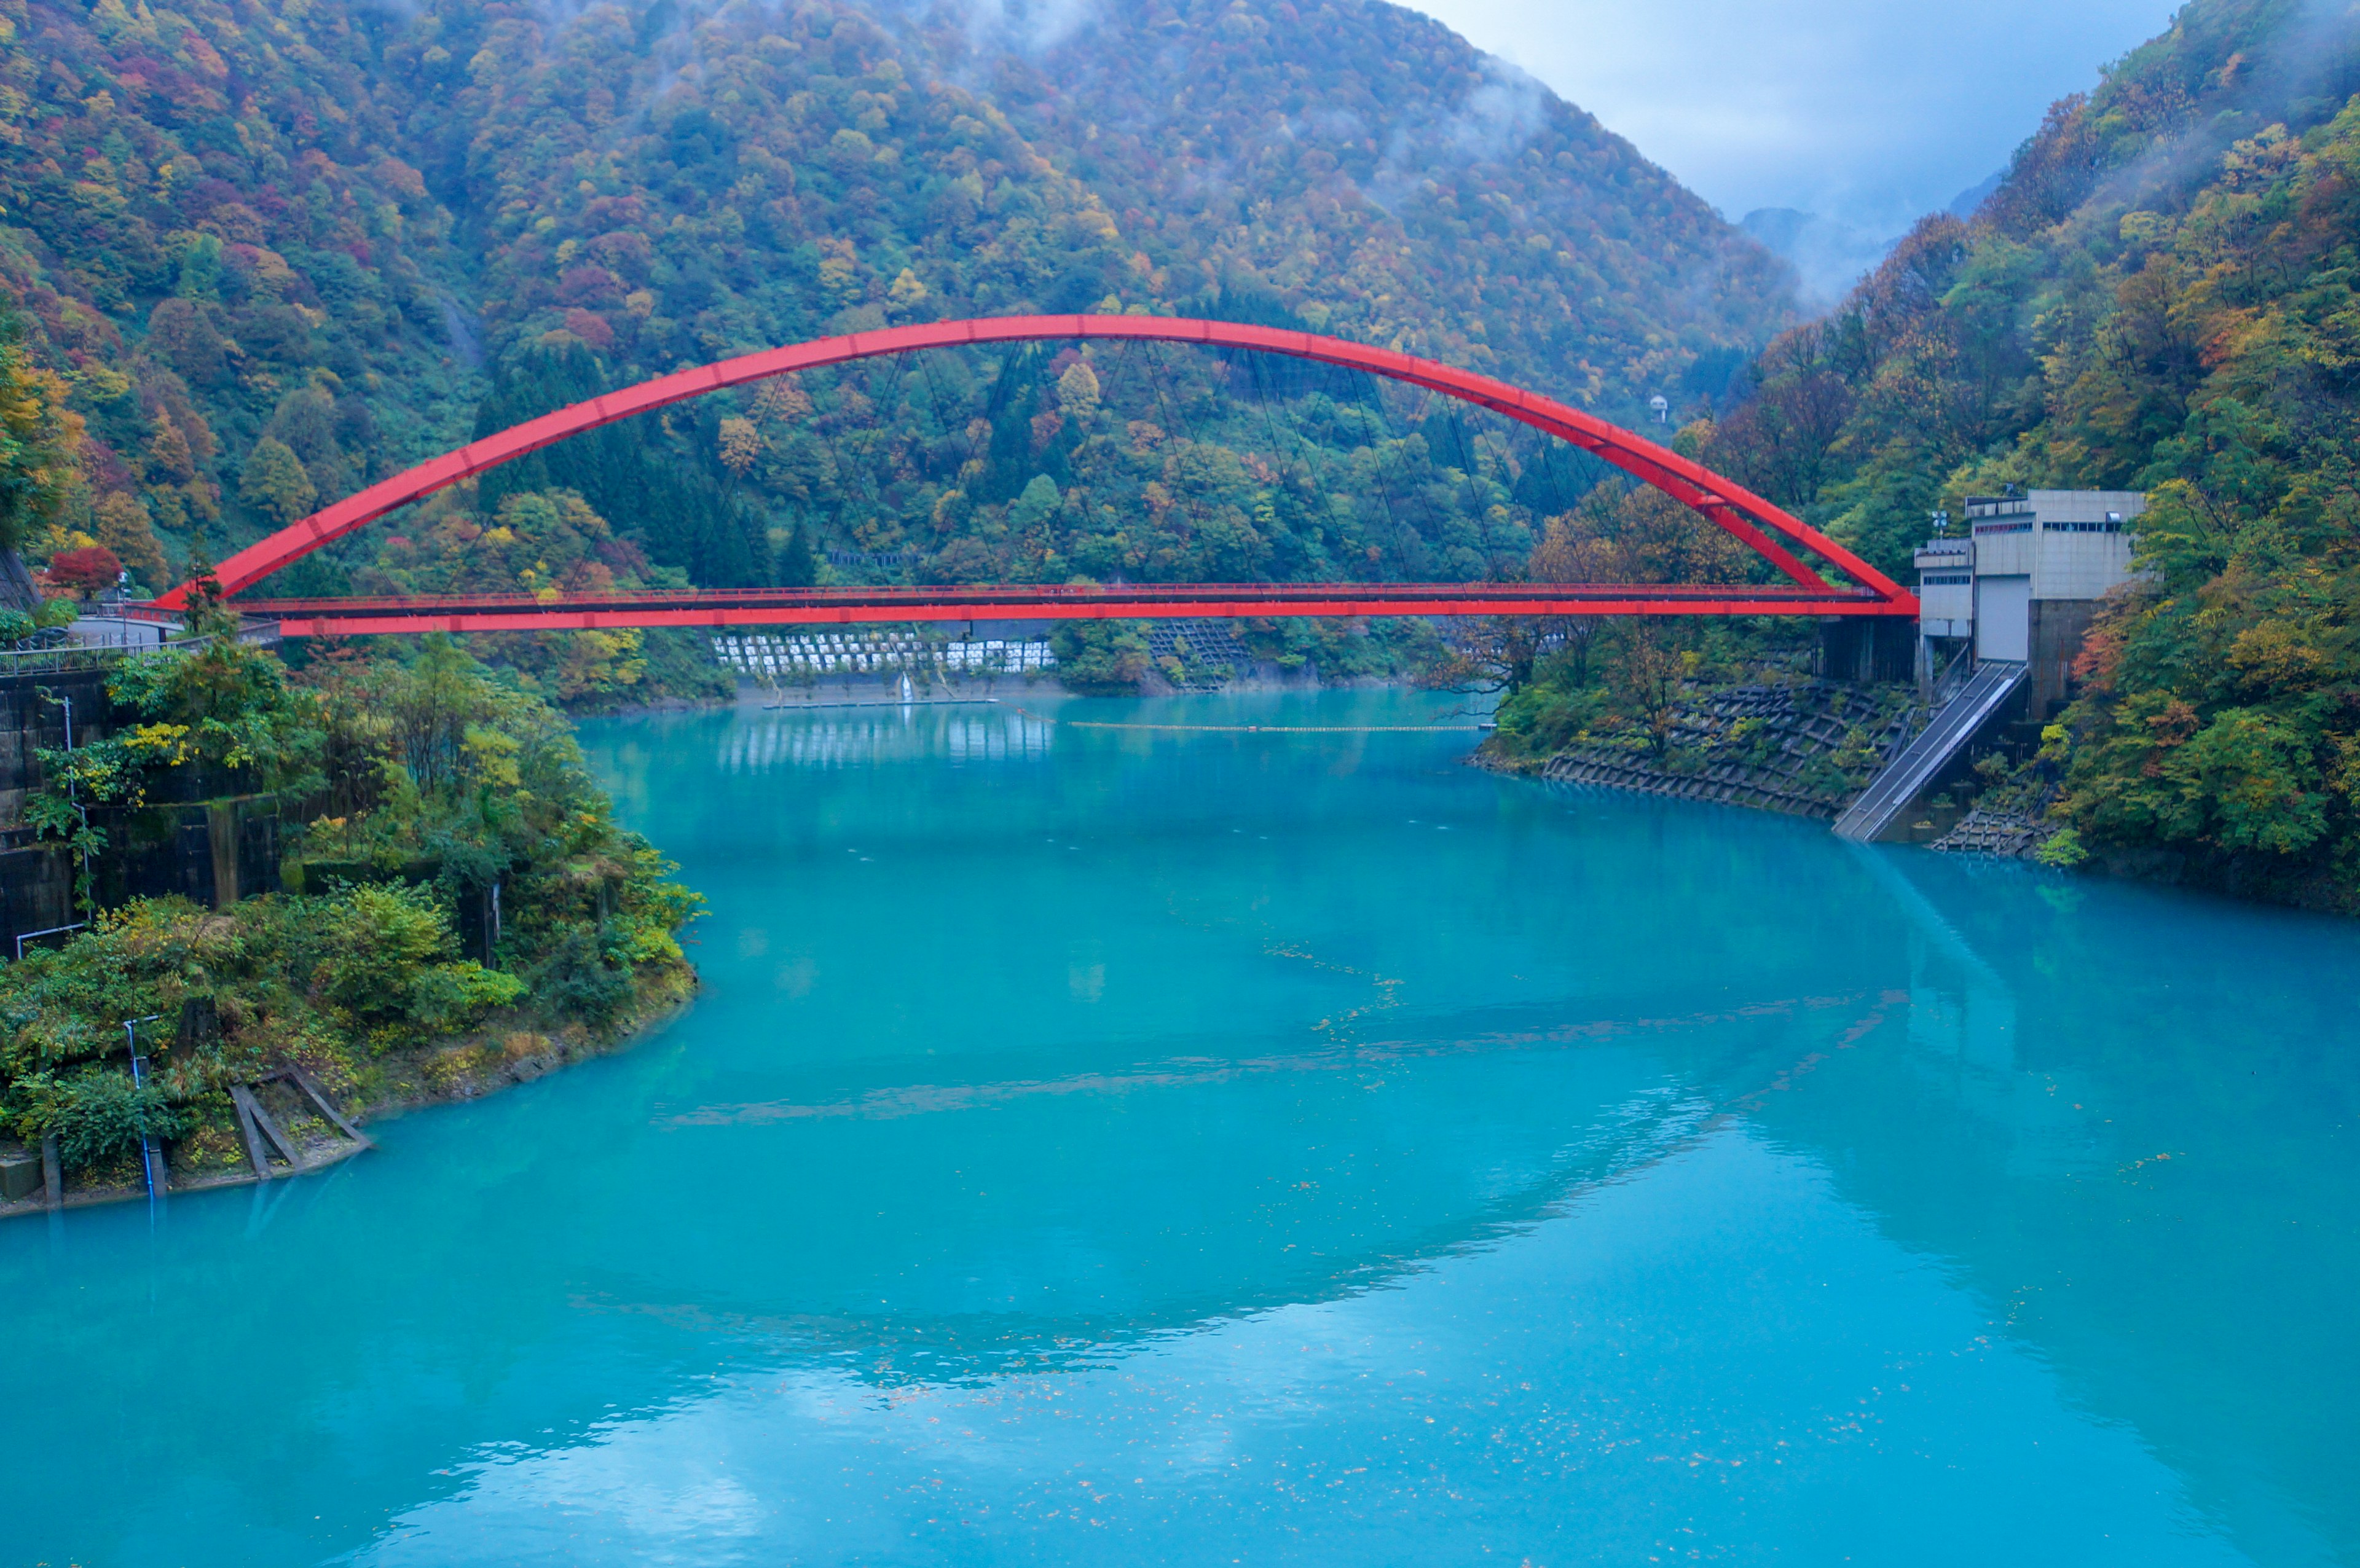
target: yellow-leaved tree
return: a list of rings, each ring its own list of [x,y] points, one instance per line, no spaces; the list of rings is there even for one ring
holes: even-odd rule
[[[23,341],[22,318],[12,305],[0,299],[0,550],[16,550],[32,529],[54,515],[73,476],[72,452],[80,445],[80,420],[63,407],[66,388],[60,377],[33,365]]]

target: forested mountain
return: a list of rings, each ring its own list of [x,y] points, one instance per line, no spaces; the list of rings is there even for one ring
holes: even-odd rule
[[[316,495],[347,490],[424,451],[473,411],[468,365],[451,355],[448,323],[464,275],[447,241],[453,220],[398,154],[407,98],[380,77],[374,38],[354,15],[197,7],[191,16],[106,2],[91,8],[0,6],[6,54],[0,63],[0,274],[31,319],[32,358],[62,377],[50,395],[88,428],[77,455],[85,483],[68,500],[61,525],[97,532],[151,583],[168,573],[148,525],[180,550],[209,530],[217,543],[305,510]],[[33,537],[36,554],[59,541]]]
[[[1391,8],[1158,1],[1100,8],[1074,37],[1036,52],[1002,51],[993,59],[989,90],[1028,137],[1091,186],[1182,294],[1239,274],[1281,291],[1311,327],[1458,363],[1632,415],[1651,393],[1717,393],[1743,361],[1736,341],[1774,325],[1783,297],[1761,252],[1735,244],[1713,211],[1582,113],[1427,18]]]
[[[2193,0],[2165,34],[2111,68],[2096,93],[2059,103],[1974,214],[1928,217],[1830,316],[1782,334],[1754,368],[1754,393],[1709,435],[1712,458],[1890,568],[1903,568],[1932,510],[2005,484],[2146,488],[2255,463],[2284,482],[2333,450],[2355,387],[2342,371],[2351,261],[2347,99],[2360,85],[2360,23],[2340,7],[2304,0]]]
[[[215,554],[442,447],[604,387],[758,347],[891,321],[1040,310],[1186,311],[1324,328],[1515,376],[1629,420],[1652,394],[1706,397],[1790,316],[1785,269],[1615,136],[1422,16],[1365,0],[1205,0],[1095,8],[1052,38],[955,6],[637,3],[574,8],[463,0],[383,10],[344,0],[180,0],[175,5],[0,0],[9,37],[0,102],[0,279],[23,306],[60,417],[83,422],[79,484],[26,544],[36,558],[93,535],[158,585],[197,547]],[[1587,480],[1521,439],[1349,378],[1179,350],[1047,347],[878,363],[706,399],[434,502],[289,575],[309,589],[770,581],[823,550],[909,553],[932,578],[1474,576],[1513,566]],[[572,489],[593,521],[545,492]]]
[[[1756,391],[1723,420],[1689,433],[1712,460],[1896,570],[1935,511],[2006,485],[2150,490],[2138,552],[2153,581],[2106,613],[2081,665],[2087,691],[2049,743],[2065,793],[2057,810],[2094,850],[2169,851],[2221,877],[2256,879],[2295,897],[2349,905],[2360,877],[2360,16],[2342,5],[2280,0],[2193,0],[2165,34],[2113,67],[2096,93],[2059,103],[1977,213],[1928,218],[1831,317],[1783,334],[1755,366]]]

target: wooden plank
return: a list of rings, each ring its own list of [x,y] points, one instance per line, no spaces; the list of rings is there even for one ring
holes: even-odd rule
[[[373,1142],[336,1109],[322,1087],[303,1067],[290,1062],[284,1070],[328,1118],[349,1138],[364,1148],[374,1148]]]
[[[273,1145],[277,1147],[294,1171],[301,1171],[307,1163],[303,1154],[249,1091],[245,1093],[245,1102],[256,1123]]]
[[[256,1108],[250,1090],[244,1084],[233,1084],[231,1090],[242,1137],[251,1166],[257,1179],[266,1181],[272,1179],[268,1155],[255,1120]]]

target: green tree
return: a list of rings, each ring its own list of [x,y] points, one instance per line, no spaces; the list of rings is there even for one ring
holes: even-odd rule
[[[1110,621],[1060,621],[1051,634],[1051,644],[1057,659],[1060,681],[1074,689],[1090,694],[1135,694],[1153,669],[1147,637],[1135,623]]]
[[[811,586],[817,582],[817,563],[807,526],[799,520],[794,526],[786,547],[780,556],[779,581],[781,585],[791,587]]]
[[[317,495],[311,477],[292,450],[273,437],[265,436],[257,441],[246,460],[240,476],[240,497],[280,528],[290,525],[311,513]]]

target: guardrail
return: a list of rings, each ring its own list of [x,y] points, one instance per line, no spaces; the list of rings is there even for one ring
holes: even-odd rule
[[[89,645],[67,643],[53,647],[25,649],[0,649],[0,679],[11,675],[50,674],[98,669],[130,653],[154,650],[152,647],[124,645]]]

